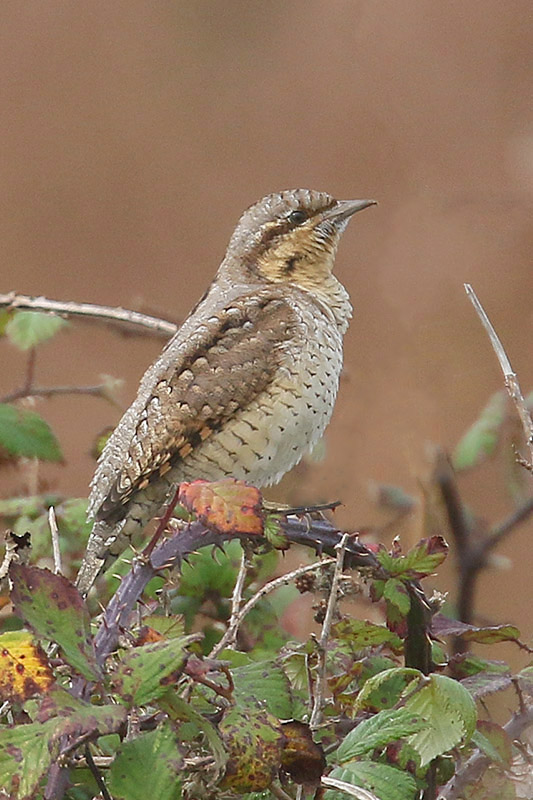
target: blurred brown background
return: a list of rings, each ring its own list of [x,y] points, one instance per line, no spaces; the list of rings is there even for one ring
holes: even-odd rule
[[[276,0],[269,2],[184,0],[95,0],[87,4],[53,0],[3,0],[0,9],[0,75],[2,119],[0,174],[2,260],[0,290],[144,309],[171,319],[183,318],[212,278],[241,210],[269,191],[298,186],[322,189],[341,197],[376,197],[381,205],[355,218],[341,244],[336,272],[352,294],[356,312],[346,343],[346,374],[328,438],[326,460],[287,479],[275,497],[299,501],[341,498],[346,506],[337,513],[342,524],[360,527],[382,520],[368,498],[368,481],[397,483],[414,492],[427,471],[427,442],[437,442],[450,449],[502,381],[494,355],[462,288],[465,281],[472,282],[505,343],[525,389],[532,387],[533,111],[533,7],[530,0],[449,2],[434,0]],[[91,384],[102,372],[125,378],[124,405],[133,397],[139,377],[161,348],[158,340],[122,338],[108,330],[73,323],[69,331],[41,349],[37,376],[40,384]],[[46,478],[61,491],[84,495],[94,466],[88,451],[96,432],[117,420],[119,412],[99,399],[57,398],[38,406],[60,436],[67,460],[66,467],[48,469]],[[532,521],[500,549],[514,560],[510,571],[486,572],[479,609],[492,620],[516,620],[530,634]],[[511,509],[496,468],[460,482],[471,505],[493,522]],[[23,359],[7,342],[0,343],[2,394],[21,384]]]

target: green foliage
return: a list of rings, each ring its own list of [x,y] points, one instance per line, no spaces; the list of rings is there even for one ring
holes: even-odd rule
[[[59,755],[60,745],[58,740],[53,738],[55,730],[55,723],[53,719],[43,724],[38,723],[6,727],[0,730],[0,786],[9,793],[10,800],[23,800],[34,797],[39,787],[41,779],[48,771],[52,763]]]
[[[493,647],[506,640],[526,650],[514,625],[473,626],[447,619],[432,606],[419,604],[420,582],[436,573],[448,553],[433,514],[425,514],[427,536],[404,553],[396,540],[391,549],[379,544],[371,553],[380,566],[362,569],[365,597],[372,604],[371,620],[353,618],[341,600],[323,651],[316,637],[292,644],[280,621],[298,593],[292,584],[260,599],[240,626],[235,649],[227,648],[214,659],[206,657],[220,638],[232,612],[232,597],[243,550],[237,539],[190,554],[172,588],[163,590],[165,574],[152,579],[144,593],[137,612],[120,618],[120,647],[105,659],[96,655],[95,634],[107,632],[66,578],[35,567],[11,564],[13,617],[5,616],[2,631],[28,626],[35,632],[4,636],[0,664],[0,687],[11,706],[0,715],[0,784],[14,800],[41,797],[52,766],[63,765],[71,772],[68,800],[87,800],[99,791],[94,778],[80,760],[89,741],[92,754],[108,758],[98,768],[111,796],[117,800],[156,797],[161,800],[201,797],[272,798],[279,795],[278,780],[291,798],[303,782],[310,797],[326,774],[335,784],[324,793],[327,800],[345,800],[342,785],[362,788],[380,800],[414,800],[435,781],[444,783],[474,752],[483,752],[493,766],[463,793],[467,800],[508,800],[513,786],[503,774],[517,755],[512,741],[500,725],[477,717],[476,700],[515,684],[527,700],[533,696],[533,668],[527,666],[514,678],[508,665],[468,653],[448,655],[447,639]],[[79,557],[89,530],[84,499],[45,495],[0,501],[0,519],[18,533],[31,532],[36,558],[49,554],[48,508],[54,506],[67,567]],[[62,458],[55,436],[38,415],[0,404],[0,455],[14,459],[21,455],[56,461]],[[280,550],[289,544],[276,515],[264,516],[258,500],[254,507],[265,530],[246,540],[247,568],[240,607],[276,572]],[[473,466],[494,452],[503,421],[503,400],[494,398],[455,452],[460,468]],[[61,328],[62,320],[32,313],[4,318],[6,333],[21,349],[31,349]],[[233,519],[230,499],[241,491],[234,483],[225,492],[204,483],[199,497],[189,488],[188,500],[202,500],[201,512],[209,521],[208,497],[222,498],[225,521]],[[320,610],[329,598],[331,571],[326,571],[309,587]],[[415,507],[413,499],[389,494],[388,507],[404,514]],[[307,722],[314,702],[322,694],[320,724],[312,731]],[[21,673],[23,690],[9,693],[9,669]],[[112,573],[129,571],[127,561],[111,566]],[[106,584],[109,594],[120,587],[115,577]],[[42,679],[32,683],[30,665]]]
[[[371,753],[375,749],[379,749],[396,740],[405,738],[424,729],[428,725],[423,718],[414,715],[409,709],[404,707],[396,709],[382,711],[359,723],[345,738],[336,752],[335,759],[340,764],[351,761],[360,756]]]
[[[290,682],[285,672],[273,661],[260,661],[245,666],[234,668],[231,672],[235,687],[234,697],[237,701],[251,705],[257,704],[257,687],[261,686],[261,706],[281,719],[287,719],[293,716],[293,705]]]
[[[65,320],[53,314],[33,311],[16,311],[5,325],[5,333],[11,342],[22,351],[28,350],[51,338],[60,330],[69,324]]]
[[[170,684],[176,683],[186,661],[186,646],[197,638],[190,636],[171,639],[143,645],[126,651],[122,656],[117,666],[110,675],[111,686],[122,702],[130,706],[141,706],[155,701],[166,693]]]
[[[507,402],[507,395],[505,391],[499,391],[492,396],[478,418],[463,436],[455,449],[452,457],[454,468],[458,470],[470,469],[475,466],[494,453],[499,440],[502,425],[504,421]]]
[[[475,703],[466,689],[458,682],[444,675],[433,674],[429,678],[427,684],[407,700],[405,708],[413,714],[418,714],[426,720],[427,725],[410,738],[410,744],[420,755],[422,765],[428,764],[432,759],[449,751],[462,741],[467,742],[475,730],[477,715]]]
[[[14,565],[11,570],[13,586],[11,598],[17,614],[31,626],[37,635],[59,645],[68,664],[89,680],[97,680],[101,674],[96,662],[90,628],[90,618],[87,609],[78,592],[66,578],[38,568],[19,565]]]
[[[415,779],[404,771],[385,764],[377,763],[373,761],[364,760],[357,762],[353,762],[348,766],[336,767],[328,777],[342,781],[350,785],[357,786],[368,790],[381,800],[416,800],[418,789]],[[324,796],[324,800],[346,800],[346,793],[332,790],[328,790]]]
[[[0,453],[14,458],[19,457],[37,458],[44,461],[59,462],[63,458],[58,441],[43,418],[36,413],[7,404],[0,404]]]
[[[143,734],[132,740],[124,742],[119,748],[109,773],[109,788],[115,800],[147,800],[147,776],[149,776],[150,795],[158,800],[181,800],[181,782],[178,777],[183,768],[183,758],[178,749],[175,732],[167,722],[156,730]]]

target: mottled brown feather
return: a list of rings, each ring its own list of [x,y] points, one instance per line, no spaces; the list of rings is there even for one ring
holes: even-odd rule
[[[284,346],[294,335],[298,322],[295,312],[284,299],[269,291],[268,295],[257,293],[239,298],[211,318],[209,326],[203,327],[190,341],[191,346],[178,363],[170,364],[160,375],[136,422],[135,433],[121,468],[97,512],[97,519],[118,521],[126,515],[128,503],[136,493],[188,455],[200,444],[223,426],[238,411],[244,408],[263,392],[275,377],[282,363]]]

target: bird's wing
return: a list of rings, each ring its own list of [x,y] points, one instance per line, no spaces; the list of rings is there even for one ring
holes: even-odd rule
[[[246,407],[269,385],[283,361],[286,342],[296,334],[299,324],[295,310],[277,293],[260,292],[238,298],[200,324],[179,343],[179,347],[167,345],[159,359],[148,371],[143,379],[137,399],[126,413],[104,449],[92,486],[90,513],[100,519],[120,519],[126,512],[125,506],[134,494],[151,480],[185,457],[225,424],[237,411]]]

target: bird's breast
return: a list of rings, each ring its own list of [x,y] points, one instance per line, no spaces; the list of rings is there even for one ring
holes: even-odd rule
[[[177,482],[199,478],[216,480],[226,475],[245,480],[260,487],[277,483],[317,443],[330,419],[336,398],[342,364],[342,335],[329,316],[315,311],[303,310],[299,334],[284,344],[282,362],[271,383],[246,408],[240,409],[228,422],[177,466],[170,477]]]

